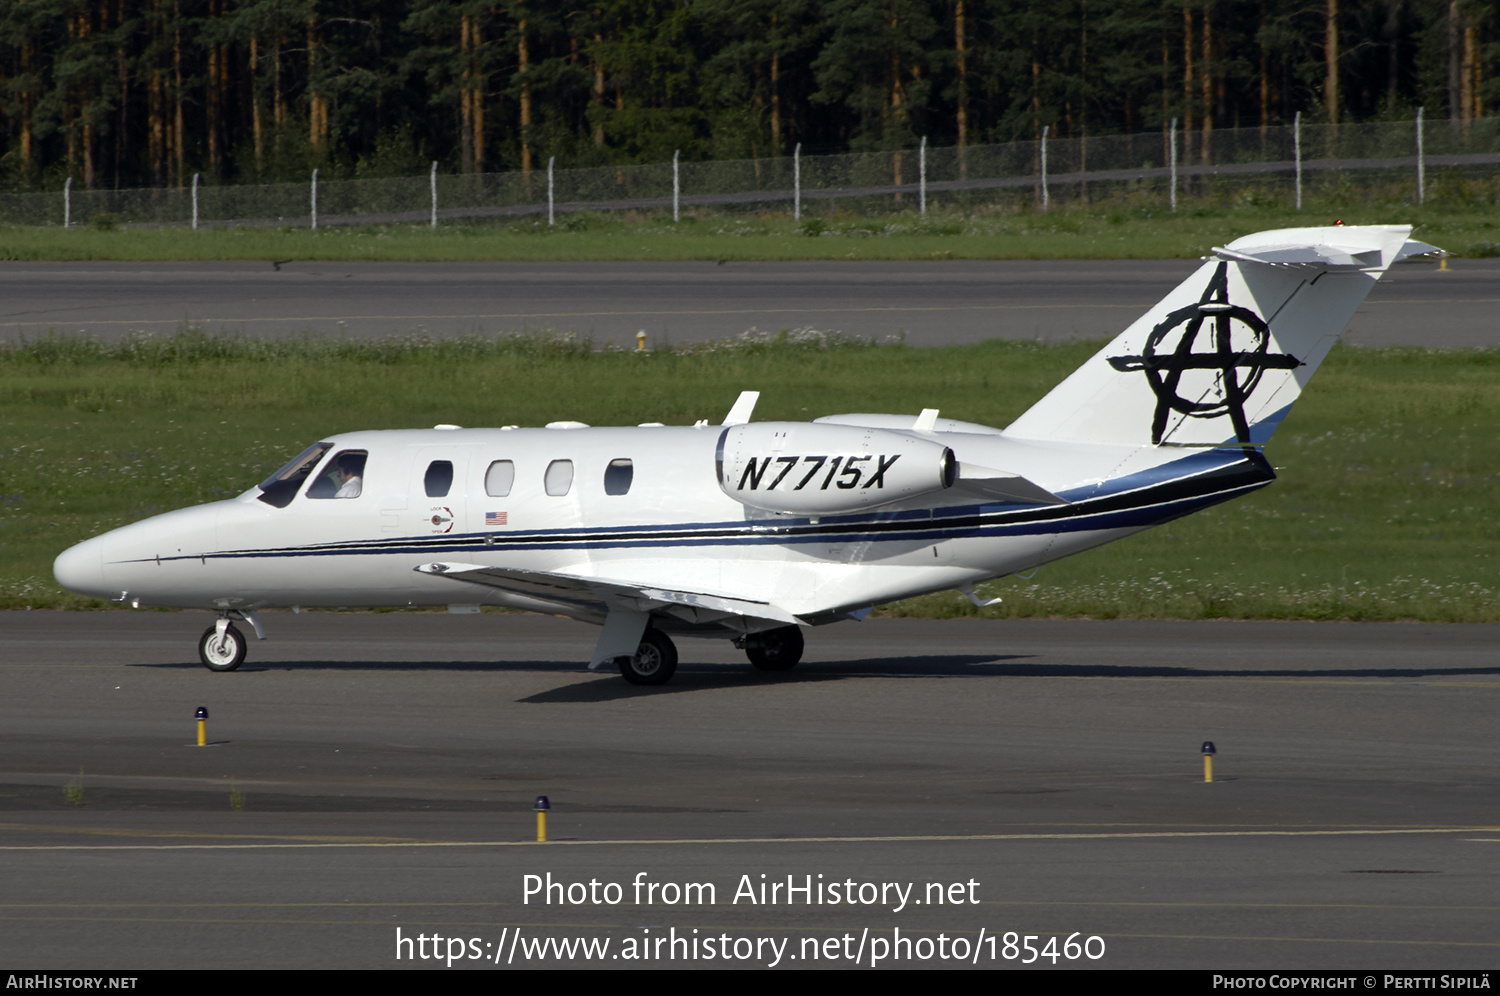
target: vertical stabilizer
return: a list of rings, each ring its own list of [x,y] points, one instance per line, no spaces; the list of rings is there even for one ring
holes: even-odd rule
[[[1215,251],[1197,271],[1005,430],[1007,436],[1054,441],[1196,446],[1261,445],[1270,437],[1374,284],[1392,262],[1432,248],[1409,240],[1410,226],[1337,226],[1271,231],[1245,237]]]

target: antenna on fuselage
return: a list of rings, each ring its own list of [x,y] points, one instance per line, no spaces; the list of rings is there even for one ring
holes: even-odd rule
[[[721,424],[727,426],[746,424],[750,421],[760,395],[759,391],[742,391]]]

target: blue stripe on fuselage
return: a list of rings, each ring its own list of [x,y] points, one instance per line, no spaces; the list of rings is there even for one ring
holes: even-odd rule
[[[259,549],[176,556],[161,560],[277,558],[385,554],[428,554],[518,551],[765,545],[796,545],[859,542],[932,542],[948,539],[1148,527],[1252,491],[1270,482],[1275,476],[1258,452],[1235,448],[1198,452],[1153,468],[1064,493],[1071,505],[1045,506],[1008,502],[987,502],[971,505],[809,518],[719,522],[562,529],[349,541],[296,548]],[[1214,477],[1225,477],[1217,488],[1209,483]]]

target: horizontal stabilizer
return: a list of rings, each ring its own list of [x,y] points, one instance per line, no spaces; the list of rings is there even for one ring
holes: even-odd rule
[[[1446,251],[1423,242],[1409,239],[1395,257],[1394,262],[1403,263],[1434,262],[1451,254]]]
[[[1313,245],[1302,244],[1258,247],[1252,250],[1243,251],[1220,247],[1214,248],[1213,253],[1219,259],[1271,265],[1309,267],[1323,269],[1361,269],[1381,265],[1381,250],[1377,248],[1363,248],[1323,244]]]

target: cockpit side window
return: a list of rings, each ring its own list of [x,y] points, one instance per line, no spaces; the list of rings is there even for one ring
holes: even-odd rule
[[[339,453],[327,464],[325,469],[308,489],[307,497],[317,499],[341,499],[358,498],[362,490],[367,452],[346,450]]]
[[[303,482],[326,453],[333,448],[334,443],[325,441],[314,444],[286,464],[259,485],[262,492],[257,499],[278,508],[284,508],[292,501]]]

